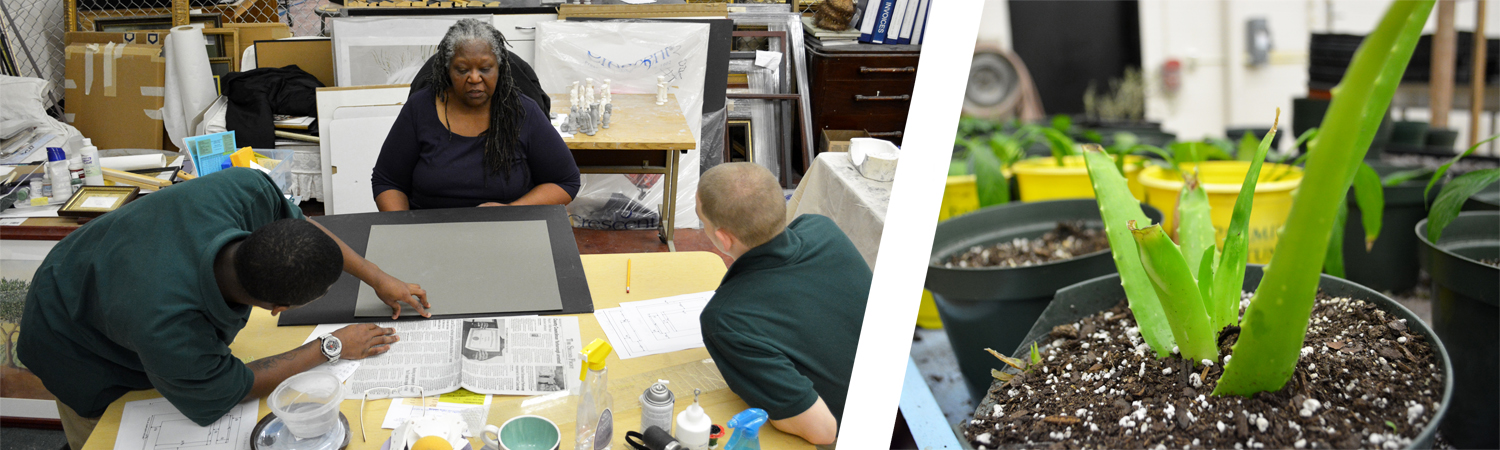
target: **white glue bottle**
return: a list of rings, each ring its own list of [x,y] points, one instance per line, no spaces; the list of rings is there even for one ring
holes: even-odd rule
[[[49,162],[47,164],[47,171],[49,182],[52,188],[50,197],[55,201],[68,199],[72,194],[72,189],[69,174],[68,163],[66,155],[63,149],[59,147],[49,147],[47,150]]]
[[[610,344],[602,339],[595,339],[581,351],[583,355],[581,376],[582,384],[576,423],[575,450],[606,450],[610,448],[613,432],[612,395],[608,392],[606,359],[612,350]]]
[[[101,186],[105,185],[98,148],[94,146],[89,138],[83,138],[83,147],[79,149],[84,172],[84,184],[90,186]]]
[[[643,433],[652,426],[656,426],[671,435],[672,430],[672,415],[675,405],[675,399],[672,392],[667,388],[668,380],[659,380],[643,393],[640,398],[641,408],[641,419],[640,432]]]
[[[712,424],[710,417],[705,413],[698,400],[700,389],[694,389],[694,402],[676,417],[676,437],[680,443],[690,450],[707,450],[709,446],[709,441]]]

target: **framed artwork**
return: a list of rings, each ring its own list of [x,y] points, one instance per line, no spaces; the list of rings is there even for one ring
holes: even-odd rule
[[[134,186],[84,186],[67,201],[58,211],[59,216],[67,217],[94,218],[115,210],[135,199],[141,189]]]

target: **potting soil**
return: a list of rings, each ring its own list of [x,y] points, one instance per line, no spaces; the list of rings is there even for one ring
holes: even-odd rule
[[[1043,362],[1004,385],[991,387],[988,398],[964,427],[964,436],[977,448],[1325,448],[1402,448],[1410,444],[1433,418],[1443,394],[1442,374],[1429,343],[1401,320],[1365,301],[1327,298],[1320,292],[1294,376],[1281,391],[1260,393],[1250,398],[1210,395],[1223,372],[1221,364],[1194,364],[1175,355],[1158,361],[1142,340],[1132,314],[1124,302],[1107,311],[1052,330],[1050,346],[1042,352]],[[1220,335],[1220,355],[1229,362],[1239,329],[1231,326]]]
[[[1479,263],[1491,266],[1500,267],[1500,259],[1479,259],[1478,261]]]
[[[1018,239],[987,246],[976,246],[951,257],[944,263],[946,267],[1022,267],[1069,259],[1106,250],[1108,250],[1108,239],[1103,229],[1086,227],[1082,221],[1058,222],[1055,228],[1036,239]]]

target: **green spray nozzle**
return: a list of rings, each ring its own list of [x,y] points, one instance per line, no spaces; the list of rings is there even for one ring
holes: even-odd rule
[[[768,415],[765,410],[758,408],[750,408],[733,416],[727,424],[734,431],[726,445],[724,450],[760,450],[758,435],[759,428],[768,421]]]
[[[612,347],[607,341],[597,338],[580,351],[584,356],[583,364],[581,364],[581,369],[580,380],[585,380],[588,370],[600,371],[604,369],[607,357],[612,351]]]

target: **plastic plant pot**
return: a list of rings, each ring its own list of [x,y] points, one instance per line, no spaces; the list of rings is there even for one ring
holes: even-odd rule
[[[1066,156],[1063,160],[1063,166],[1059,166],[1053,157],[1047,156],[1026,159],[1015,163],[1012,167],[1019,189],[1021,201],[1026,202],[1067,199],[1094,198],[1094,193],[1083,158],[1079,156]],[[1132,194],[1139,200],[1143,199],[1145,190],[1138,179],[1145,158],[1139,156],[1131,155],[1126,157],[1125,172]]]
[[[1399,121],[1394,123],[1393,131],[1390,138],[1390,142],[1408,146],[1422,146],[1426,145],[1426,137],[1428,132],[1429,126],[1428,122],[1405,121]]]
[[[1500,210],[1500,182],[1491,184],[1469,198],[1461,208],[1465,211],[1489,211]]]
[[[1430,150],[1438,148],[1452,150],[1459,134],[1456,130],[1441,128],[1429,128],[1425,140],[1425,144]]]
[[[1406,319],[1408,328],[1421,334],[1431,343],[1444,379],[1441,406],[1434,414],[1431,423],[1409,444],[1408,449],[1431,449],[1435,432],[1445,423],[1451,409],[1450,402],[1455,396],[1453,368],[1449,354],[1438,334],[1412,312],[1390,298],[1363,286],[1325,274],[1320,277],[1319,288],[1328,295],[1364,300],[1373,304],[1398,318]],[[1059,290],[1054,301],[1042,314],[1016,348],[1016,352],[1028,351],[1033,342],[1044,349],[1051,343],[1049,334],[1053,327],[1074,322],[1113,307],[1126,297],[1118,273],[1091,279]],[[1264,265],[1253,264],[1247,266],[1243,286],[1246,291],[1256,289],[1263,276]],[[1001,383],[994,382],[976,410],[976,414],[989,414],[995,403],[993,395],[1001,389]],[[1488,430],[1494,431],[1492,422]],[[1445,437],[1449,433],[1444,429]]]
[[[1055,227],[1057,222],[1081,220],[1089,227],[1103,228],[1098,205],[1092,198],[1043,202],[1014,203],[987,208],[942,222],[937,226],[925,287],[932,292],[942,323],[973,399],[981,398],[991,379],[990,370],[1004,365],[986,352],[985,348],[1002,350],[1011,348],[1024,337],[1030,326],[1047,306],[1056,290],[1079,281],[1114,272],[1115,266],[1108,250],[1060,261],[1026,267],[1004,268],[946,268],[942,261],[971,247],[1010,241],[1017,238],[1036,238]],[[1146,215],[1157,222],[1162,218],[1161,212],[1143,205]]]
[[[1427,220],[1422,220],[1413,228],[1423,247],[1422,260],[1433,282],[1432,326],[1451,352],[1454,369],[1454,416],[1443,425],[1444,436],[1458,448],[1500,448],[1500,388],[1500,360],[1496,359],[1500,351],[1500,307],[1500,267],[1483,264],[1477,260],[1500,258],[1500,211],[1474,211],[1462,213],[1444,229],[1438,243],[1427,240]]]
[[[1255,189],[1254,202],[1249,225],[1249,263],[1269,263],[1280,230],[1290,210],[1293,190],[1299,185],[1303,175],[1302,168],[1283,164],[1264,163]],[[1248,161],[1210,161],[1199,164],[1182,164],[1182,171],[1190,171],[1197,167],[1212,208],[1212,219],[1218,243],[1222,244],[1240,188],[1250,165]],[[1146,203],[1162,211],[1175,211],[1183,181],[1181,174],[1153,165],[1145,168],[1140,175],[1140,182],[1146,189]],[[1169,214],[1163,225],[1167,230],[1175,230],[1175,219]]]
[[[1399,185],[1383,187],[1384,205],[1381,232],[1368,253],[1365,248],[1362,213],[1350,193],[1348,218],[1344,227],[1343,256],[1346,279],[1378,291],[1387,292],[1403,292],[1415,286],[1418,282],[1420,266],[1417,256],[1420,246],[1415,236],[1407,231],[1428,215],[1422,197],[1427,179],[1416,179]],[[1403,168],[1385,164],[1371,163],[1372,167],[1382,176]],[[1435,199],[1440,187],[1434,187],[1429,200]]]

